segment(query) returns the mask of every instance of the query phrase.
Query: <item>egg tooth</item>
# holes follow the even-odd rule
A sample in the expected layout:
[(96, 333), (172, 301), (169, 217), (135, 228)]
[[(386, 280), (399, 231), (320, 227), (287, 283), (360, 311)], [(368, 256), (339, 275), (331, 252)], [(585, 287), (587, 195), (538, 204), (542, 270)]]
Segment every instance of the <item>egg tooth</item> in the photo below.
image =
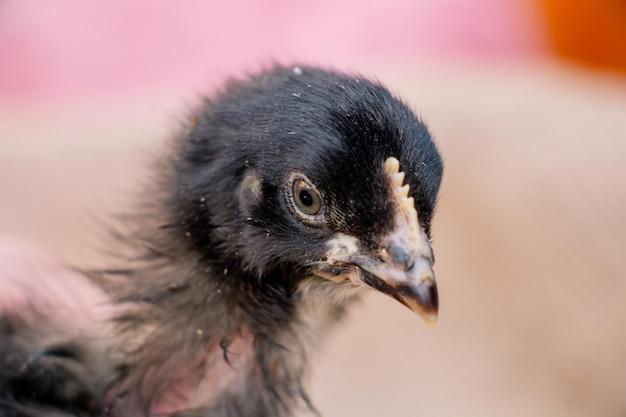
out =
[(408, 222), (409, 227), (417, 231), (419, 227), (417, 210), (415, 208), (415, 202), (413, 197), (409, 197), (410, 189), (410, 184), (404, 184), (405, 174), (404, 172), (400, 171), (400, 164), (397, 158), (393, 157), (390, 157), (385, 160), (383, 167), (384, 172), (388, 176), (391, 188), (392, 198), (395, 200), (401, 214)]

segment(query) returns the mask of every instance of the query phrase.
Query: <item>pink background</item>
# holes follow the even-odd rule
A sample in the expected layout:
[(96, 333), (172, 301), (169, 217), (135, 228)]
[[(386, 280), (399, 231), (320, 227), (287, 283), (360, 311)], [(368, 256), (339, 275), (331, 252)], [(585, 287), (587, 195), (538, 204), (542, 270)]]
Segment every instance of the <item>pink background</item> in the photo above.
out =
[(275, 61), (301, 61), (358, 70), (378, 65), (422, 65), (432, 58), (451, 57), (502, 59), (526, 57), (544, 49), (543, 25), (531, 2), (519, 0), (451, 0), (429, 1), (403, 0), (392, 1), (322, 0), (311, 2), (279, 0), (187, 1), (183, 2), (140, 0), (79, 1), (75, 0), (5, 0), (0, 3), (0, 100), (39, 100), (89, 96), (97, 93), (158, 88), (199, 87), (211, 80)]

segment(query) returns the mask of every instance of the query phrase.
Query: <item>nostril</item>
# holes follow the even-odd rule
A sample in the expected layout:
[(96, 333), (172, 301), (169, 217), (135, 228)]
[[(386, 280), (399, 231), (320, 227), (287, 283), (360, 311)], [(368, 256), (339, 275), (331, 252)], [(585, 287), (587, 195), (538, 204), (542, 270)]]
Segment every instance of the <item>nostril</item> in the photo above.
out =
[(408, 270), (412, 269), (414, 265), (414, 259), (406, 251), (403, 247), (395, 243), (391, 243), (387, 248), (387, 250), (391, 255), (392, 261), (397, 265), (402, 267), (403, 269)]

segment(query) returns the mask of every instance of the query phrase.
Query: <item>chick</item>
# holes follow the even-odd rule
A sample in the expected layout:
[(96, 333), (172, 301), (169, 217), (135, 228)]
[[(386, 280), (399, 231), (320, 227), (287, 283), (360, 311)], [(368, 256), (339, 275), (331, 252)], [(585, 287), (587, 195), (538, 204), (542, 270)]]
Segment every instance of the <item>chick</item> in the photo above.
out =
[(118, 240), (133, 256), (106, 270), (82, 271), (111, 304), (112, 315), (77, 334), (61, 330), (32, 305), (29, 320), (12, 313), (0, 317), (0, 415), (23, 416), (289, 416), (304, 410), (316, 412), (305, 390), (310, 352), (324, 332), (342, 317), (347, 307), (366, 287), (391, 296), (432, 323), (437, 317), (438, 302), (430, 240), (430, 226), (443, 171), (442, 160), (425, 126), (406, 105), (379, 84), (357, 76), (310, 67), (276, 67), (244, 79), (232, 81), (197, 109), (172, 145), (171, 152), (156, 165), (153, 184), (141, 198), (141, 206)]

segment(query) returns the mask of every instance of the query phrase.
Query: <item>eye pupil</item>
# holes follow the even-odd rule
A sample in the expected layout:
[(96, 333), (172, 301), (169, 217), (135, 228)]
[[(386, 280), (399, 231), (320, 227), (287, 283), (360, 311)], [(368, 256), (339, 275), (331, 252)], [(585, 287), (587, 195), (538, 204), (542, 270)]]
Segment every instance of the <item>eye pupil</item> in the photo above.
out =
[(307, 190), (301, 190), (299, 194), (299, 198), (303, 205), (310, 207), (314, 204), (313, 197)]

